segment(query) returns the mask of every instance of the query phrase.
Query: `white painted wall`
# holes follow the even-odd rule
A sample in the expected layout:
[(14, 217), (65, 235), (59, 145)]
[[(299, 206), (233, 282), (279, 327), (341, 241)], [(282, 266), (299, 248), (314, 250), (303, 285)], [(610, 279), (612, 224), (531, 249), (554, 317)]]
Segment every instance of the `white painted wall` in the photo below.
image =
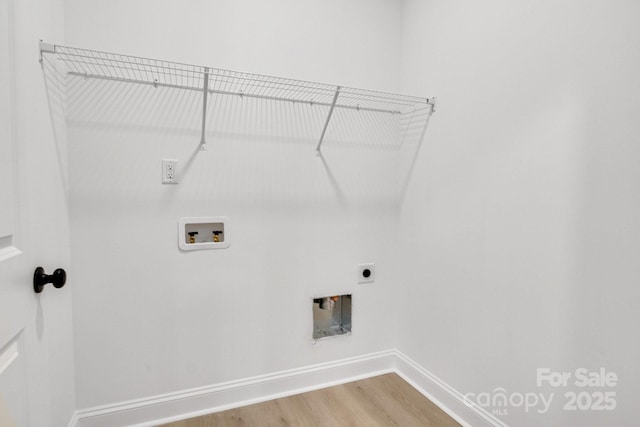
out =
[(194, 64), (201, 64), (234, 70), (391, 91), (397, 89), (399, 65), (398, 34), (400, 23), (400, 2), (396, 0), (348, 1), (282, 0), (263, 2), (253, 0), (231, 1), (224, 0), (208, 1), (199, 0), (158, 2), (146, 0), (133, 2), (121, 0), (111, 2), (67, 0), (65, 19), (66, 40), (71, 45)]
[(595, 2), (572, 1), (512, 2), (507, 1), (459, 2), (407, 0), (403, 17), (403, 89), (438, 95), (439, 109), (432, 121), (402, 209), (401, 226), (403, 260), (400, 265), (404, 294), (401, 324), (419, 325), (403, 334), (401, 350), (461, 392), (491, 392), (499, 386), (510, 392), (551, 392), (536, 387), (536, 367), (569, 372), (581, 367), (593, 370), (603, 367), (618, 374), (617, 409), (613, 412), (562, 412), (565, 388), (557, 390), (550, 414), (539, 415), (512, 408), (504, 419), (509, 425), (635, 425), (637, 416), (636, 399), (640, 391), (640, 345), (637, 338), (640, 267), (637, 261), (640, 251), (638, 146), (640, 98), (639, 4), (629, 1)]
[[(293, 144), (280, 139), (222, 134), (228, 123), (211, 128), (208, 151), (199, 153), (200, 95), (141, 89), (130, 90), (126, 85), (84, 82), (69, 93), (70, 196), (76, 347), (76, 372), (79, 409), (359, 355), (396, 346), (395, 279), (389, 268), (397, 215), (397, 166), (393, 152), (326, 146), (326, 166), (314, 155), (315, 139)], [(388, 91), (398, 89), (400, 3), (395, 1), (251, 1), (109, 2), (68, 0), (66, 4), (66, 41), (69, 45)], [(354, 293), (353, 335), (311, 345), (311, 298), (334, 293)], [(232, 223), (231, 247), (227, 250), (179, 253), (177, 243), (177, 221), (182, 216), (228, 215)], [(179, 158), (180, 185), (160, 185), (160, 158)], [(377, 282), (367, 288), (356, 285), (356, 265), (363, 262), (377, 262)], [(257, 115), (276, 114), (278, 126), (300, 125), (279, 107), (256, 111)], [(243, 117), (242, 107), (231, 105), (227, 121)], [(322, 123), (324, 112), (310, 114), (303, 125)], [(248, 133), (258, 123), (245, 122)]]
[[(557, 390), (550, 413), (541, 416), (512, 409), (504, 421), (513, 425), (630, 425), (638, 386), (636, 323), (638, 235), (637, 158), (638, 52), (637, 6), (631, 2), (587, 3), (568, 0), (527, 4), (500, 1), (455, 3), (436, 1), (313, 1), (109, 2), (65, 1), (65, 41), (70, 45), (340, 84), (439, 97), (439, 109), (430, 124), (401, 212), (399, 243), (394, 240), (397, 219), (396, 188), (387, 177), (398, 172), (396, 163), (379, 154), (328, 148), (327, 159), (334, 180), (312, 152), (313, 144), (292, 145), (275, 139), (213, 137), (208, 153), (197, 154), (199, 97), (180, 98), (175, 93), (131, 92), (121, 85), (84, 86), (73, 94), (69, 121), (72, 235), (78, 403), (81, 408), (225, 381), (399, 346), (402, 351), (462, 393), (491, 391), (502, 386), (510, 392), (553, 391), (535, 387), (536, 367), (565, 370), (606, 368), (619, 374), (616, 412), (563, 413), (564, 389)], [(310, 346), (310, 298), (316, 294), (354, 291), (354, 335)], [(175, 223), (180, 216), (226, 215), (232, 218), (233, 242), (229, 251), (181, 254), (177, 251)], [(173, 187), (159, 185), (159, 164), (162, 157), (178, 157), (183, 167), (180, 185)], [(355, 286), (355, 264), (370, 260), (378, 264), (376, 285), (367, 289)]]

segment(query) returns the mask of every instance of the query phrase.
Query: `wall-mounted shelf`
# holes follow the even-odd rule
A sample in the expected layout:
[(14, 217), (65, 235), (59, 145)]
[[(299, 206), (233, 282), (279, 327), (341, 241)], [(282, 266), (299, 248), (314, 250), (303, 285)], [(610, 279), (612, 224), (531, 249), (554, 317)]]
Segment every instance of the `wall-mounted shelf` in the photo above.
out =
[(202, 92), (202, 124), (200, 146), (202, 150), (206, 148), (207, 97), (219, 95), (304, 104), (326, 108), (324, 125), (319, 133), (316, 150), (319, 154), (322, 144), (331, 128), (332, 117), (337, 110), (348, 110), (362, 115), (371, 114), (391, 115), (394, 119), (390, 121), (397, 127), (393, 133), (399, 145), (407, 139), (421, 141), (430, 115), (435, 111), (435, 98), (424, 98), (283, 78), (166, 61), (56, 45), (40, 42), (41, 59), (44, 55), (53, 55), (65, 64), (67, 75), (90, 79), (98, 79)]

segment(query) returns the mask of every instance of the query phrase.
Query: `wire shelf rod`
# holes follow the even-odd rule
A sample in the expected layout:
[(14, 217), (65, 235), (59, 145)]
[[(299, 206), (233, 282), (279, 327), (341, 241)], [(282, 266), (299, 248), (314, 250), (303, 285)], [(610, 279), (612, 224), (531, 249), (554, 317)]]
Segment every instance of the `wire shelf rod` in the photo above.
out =
[[(85, 78), (105, 80), (128, 83), (143, 84), (158, 87), (162, 87), (202, 92), (202, 88), (198, 87), (164, 83), (156, 81), (149, 81), (107, 76), (76, 72), (68, 72), (69, 75)], [(279, 97), (263, 95), (257, 95), (249, 93), (210, 89), (207, 91), (211, 94), (230, 95), (251, 98), (278, 101), (315, 105), (329, 107), (333, 106), (331, 102), (323, 102), (309, 101), (293, 98)], [(334, 108), (365, 111), (372, 112), (398, 114), (402, 114), (401, 110), (392, 110), (342, 104), (337, 103)]]

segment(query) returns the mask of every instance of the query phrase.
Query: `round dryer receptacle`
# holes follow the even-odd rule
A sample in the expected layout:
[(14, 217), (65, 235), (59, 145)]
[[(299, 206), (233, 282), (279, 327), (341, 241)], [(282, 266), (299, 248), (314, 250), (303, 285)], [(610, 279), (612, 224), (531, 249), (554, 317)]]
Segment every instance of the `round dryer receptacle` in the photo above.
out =
[(367, 263), (358, 265), (358, 283), (371, 283), (375, 281), (375, 263)]

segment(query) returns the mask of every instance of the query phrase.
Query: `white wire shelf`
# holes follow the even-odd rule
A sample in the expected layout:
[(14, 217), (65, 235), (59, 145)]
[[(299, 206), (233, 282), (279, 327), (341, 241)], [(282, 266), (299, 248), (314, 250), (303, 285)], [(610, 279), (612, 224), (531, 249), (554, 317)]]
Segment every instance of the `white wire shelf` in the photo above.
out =
[(53, 55), (64, 63), (68, 76), (188, 90), (201, 92), (203, 97), (201, 148), (206, 149), (205, 134), (208, 96), (219, 95), (252, 98), (270, 101), (296, 103), (328, 107), (327, 115), (316, 149), (318, 154), (328, 129), (334, 110), (381, 114), (394, 116), (400, 144), (408, 137), (422, 139), (429, 117), (435, 110), (435, 98), (425, 98), (291, 79), (160, 60), (50, 44), (40, 42), (40, 55)]

